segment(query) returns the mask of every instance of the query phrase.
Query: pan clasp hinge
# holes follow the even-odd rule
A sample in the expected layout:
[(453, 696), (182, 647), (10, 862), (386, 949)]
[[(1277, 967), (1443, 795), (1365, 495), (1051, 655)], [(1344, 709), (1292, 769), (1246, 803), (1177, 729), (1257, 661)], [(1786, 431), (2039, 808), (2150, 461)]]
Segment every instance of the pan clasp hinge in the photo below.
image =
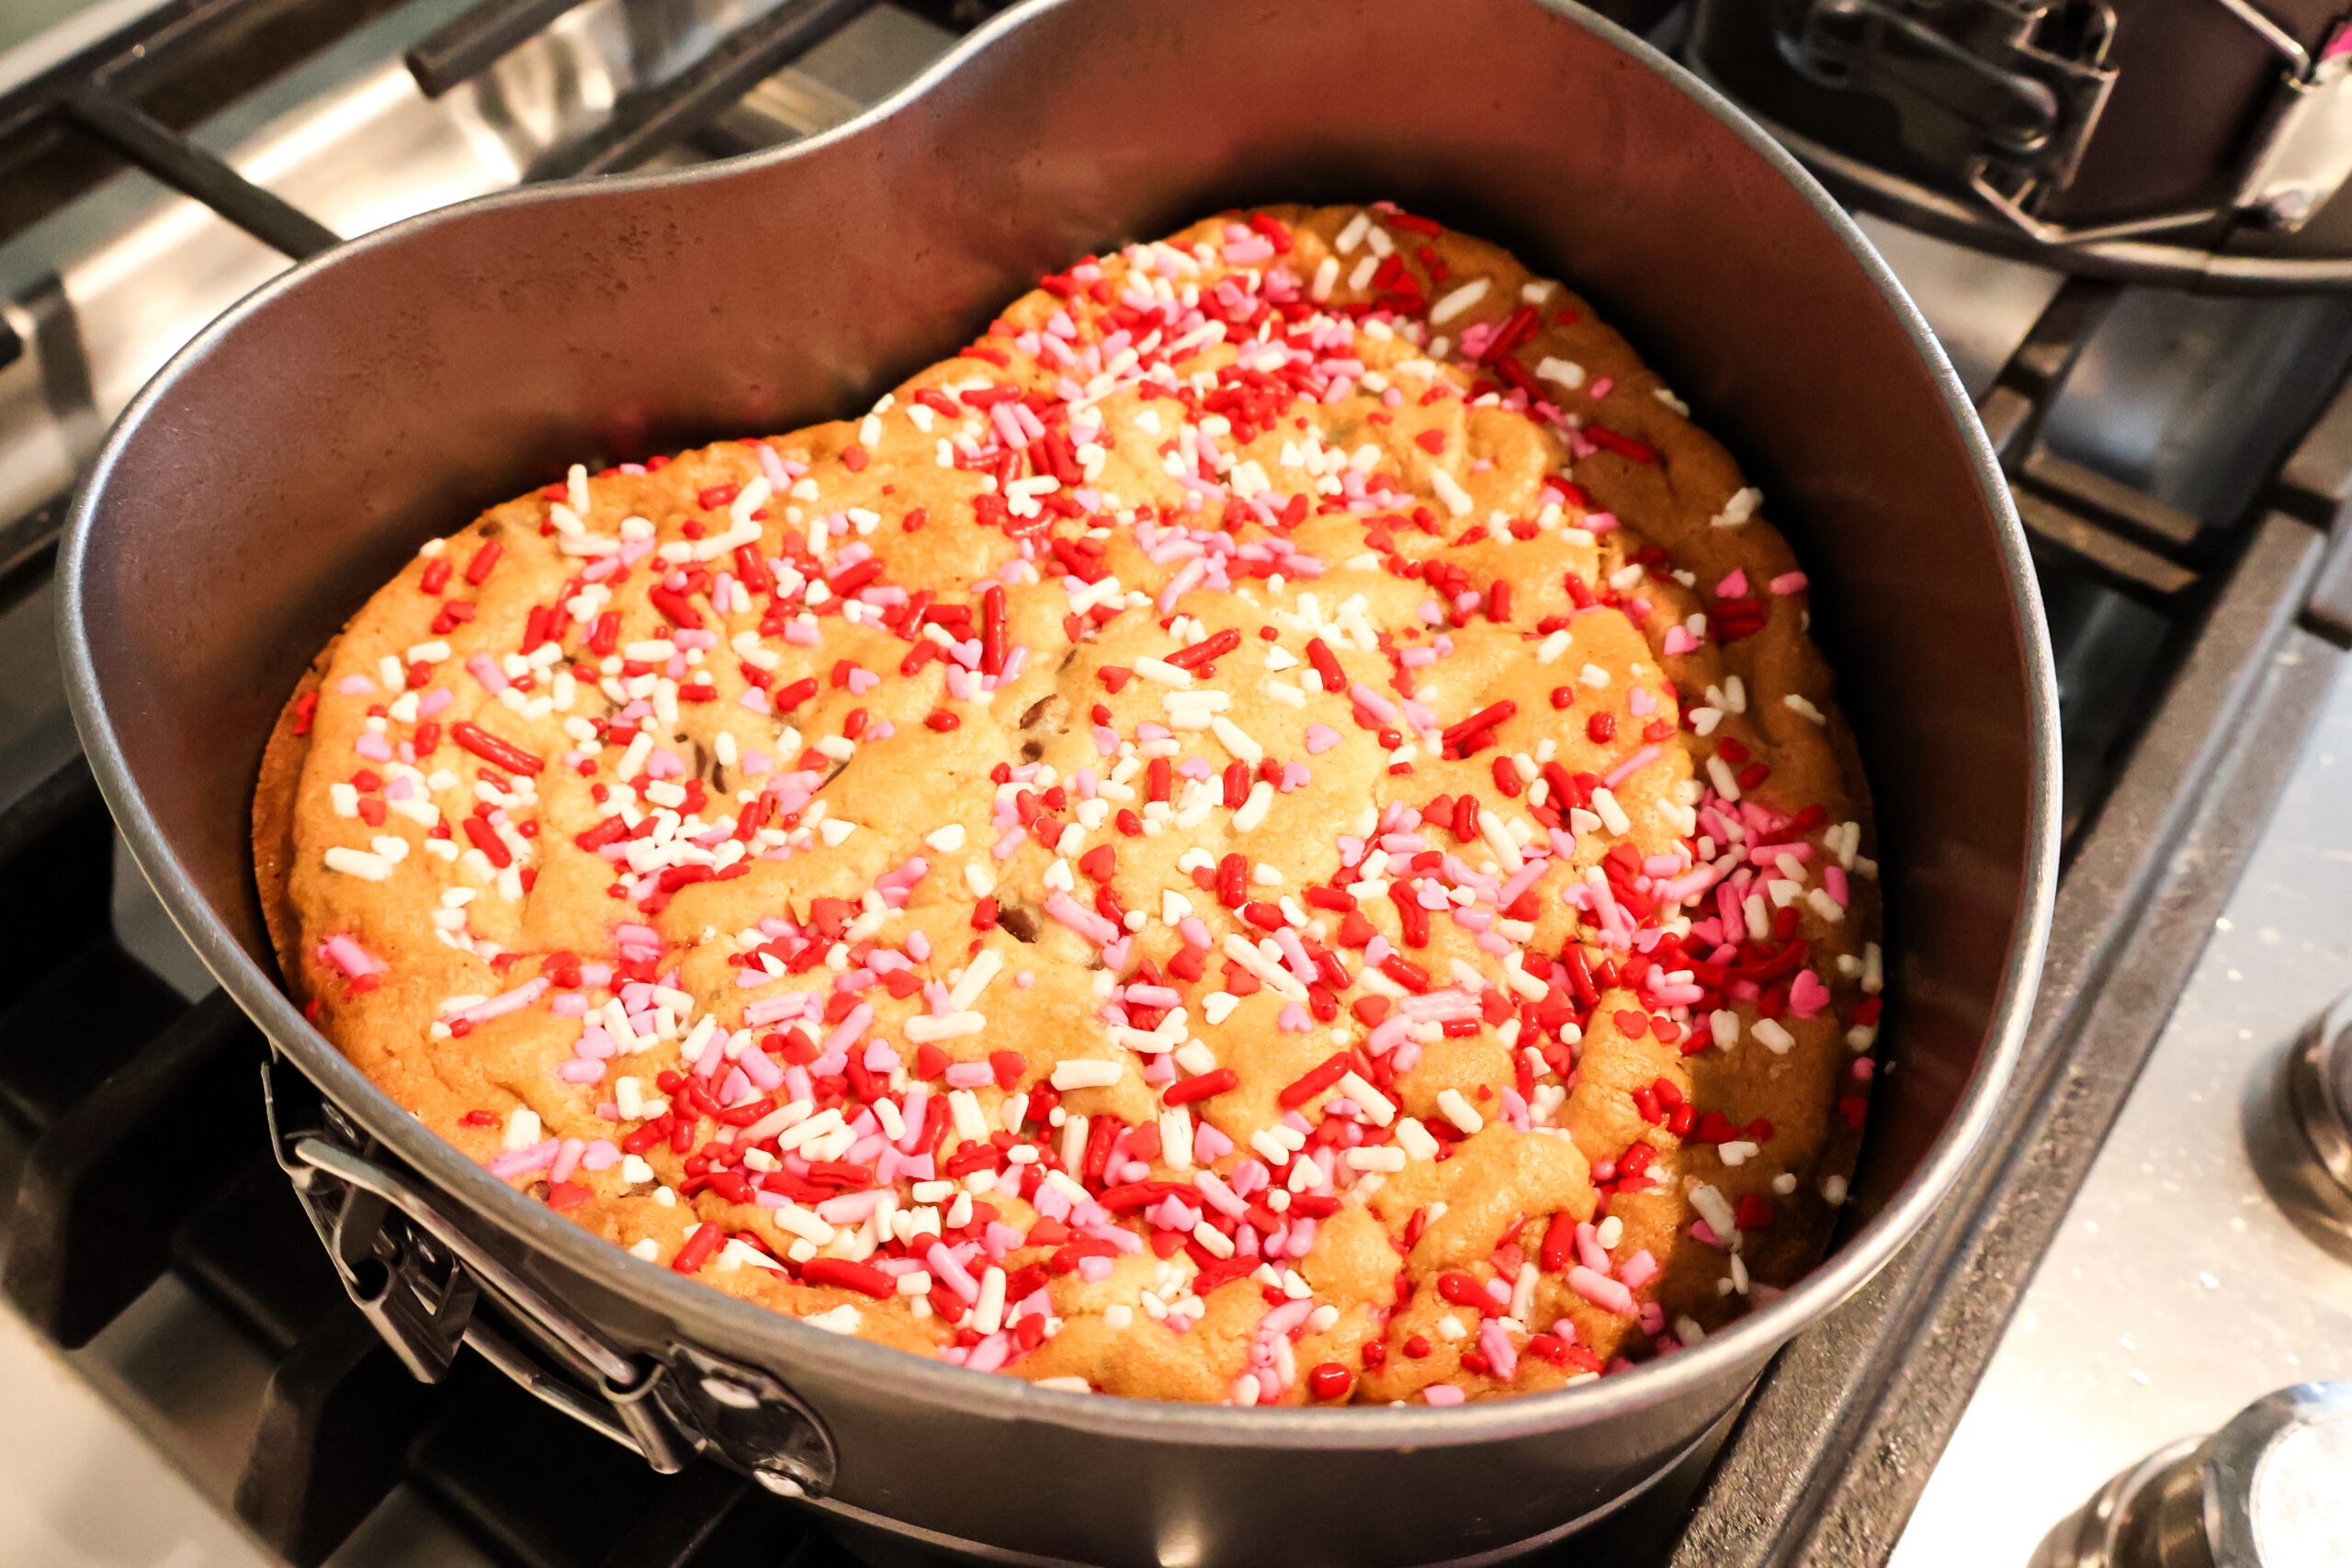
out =
[(461, 1346), (469, 1346), (537, 1398), (639, 1453), (659, 1472), (676, 1472), (703, 1452), (721, 1460), (781, 1495), (821, 1498), (833, 1483), (837, 1460), (831, 1437), (813, 1411), (775, 1377), (692, 1345), (672, 1344), (661, 1357), (626, 1352), (475, 1240), (424, 1188), (381, 1161), (374, 1145), (332, 1102), (321, 1101), (322, 1131), (282, 1134), (269, 1066), (264, 1065), (264, 1092), (273, 1146), (351, 1298), (414, 1377), (434, 1383), (447, 1376)]

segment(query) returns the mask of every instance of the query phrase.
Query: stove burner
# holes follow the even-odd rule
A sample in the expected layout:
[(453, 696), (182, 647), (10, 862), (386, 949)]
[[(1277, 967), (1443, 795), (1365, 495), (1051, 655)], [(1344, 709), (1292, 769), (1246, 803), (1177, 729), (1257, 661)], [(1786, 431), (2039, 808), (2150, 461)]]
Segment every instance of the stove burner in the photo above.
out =
[(2052, 1529), (2032, 1558), (2030, 1568), (2290, 1568), (2345, 1561), (2352, 1551), (2352, 1505), (2340, 1483), (2352, 1460), (2352, 1383), (2301, 1383), (2258, 1399), (2208, 1438), (2188, 1438), (2166, 1446), (2111, 1480), (2079, 1511)]
[(2289, 1055), (2287, 1070), (2287, 1094), (2296, 1120), (2321, 1167), (2352, 1203), (2352, 992), (2348, 992), (2324, 1016), (2315, 1021)]

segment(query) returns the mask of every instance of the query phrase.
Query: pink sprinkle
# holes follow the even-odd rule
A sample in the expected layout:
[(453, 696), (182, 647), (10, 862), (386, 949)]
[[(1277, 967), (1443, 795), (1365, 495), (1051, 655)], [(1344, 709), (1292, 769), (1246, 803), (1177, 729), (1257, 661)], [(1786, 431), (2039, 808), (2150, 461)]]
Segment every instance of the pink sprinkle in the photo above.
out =
[(1800, 969), (1792, 979), (1789, 1001), (1790, 1010), (1800, 1019), (1809, 1020), (1817, 1016), (1830, 1001), (1830, 992), (1812, 969)]
[(341, 694), (354, 695), (371, 694), (377, 691), (376, 682), (363, 675), (355, 674), (343, 678), (337, 684), (336, 690)]
[(820, 1049), (820, 1054), (829, 1055), (837, 1051), (844, 1052), (860, 1039), (873, 1021), (875, 1010), (869, 1003), (860, 1002), (854, 1006), (827, 1038)]
[(944, 1078), (952, 1089), (975, 1089), (993, 1083), (993, 1070), (987, 1062), (952, 1064), (944, 1070)]
[(862, 1223), (878, 1204), (883, 1194), (881, 1190), (877, 1188), (860, 1192), (843, 1194), (820, 1201), (814, 1210), (820, 1219), (836, 1225), (854, 1224)]
[(1661, 750), (1656, 745), (1647, 745), (1634, 752), (1606, 775), (1604, 784), (1613, 790), (1626, 778), (1657, 758)]
[(392, 758), (391, 750), (383, 737), (371, 731), (363, 731), (355, 741), (353, 749), (359, 755), (370, 761), (388, 761)]
[(333, 964), (348, 977), (355, 978), (384, 970), (389, 965), (369, 954), (347, 935), (338, 934), (328, 939), (318, 951), (322, 959)]
[(445, 688), (436, 687), (427, 692), (420, 703), (418, 711), (421, 718), (431, 719), (450, 706), (455, 702), (454, 694)]
[(1110, 943), (1119, 936), (1119, 930), (1105, 917), (1079, 904), (1066, 893), (1057, 890), (1046, 900), (1046, 912), (1058, 922), (1090, 941), (1099, 944)]
[(1431, 1405), (1450, 1406), (1463, 1404), (1467, 1397), (1464, 1390), (1453, 1384), (1441, 1382), (1429, 1385), (1422, 1392), (1426, 1403)]
[(579, 1084), (595, 1083), (601, 1081), (607, 1070), (602, 1061), (589, 1058), (574, 1057), (560, 1063), (556, 1069), (557, 1076), (565, 1082)]
[(1349, 694), (1354, 701), (1385, 723), (1393, 724), (1399, 718), (1399, 709), (1386, 697), (1360, 681), (1351, 683)]
[(935, 1280), (946, 1284), (953, 1292), (968, 1304), (978, 1300), (978, 1285), (941, 1243), (933, 1242), (927, 1248), (924, 1258)]
[(1678, 624), (1668, 628), (1663, 642), (1663, 652), (1669, 657), (1690, 653), (1702, 645), (1685, 627)]
[(524, 1149), (498, 1154), (485, 1163), (490, 1173), (501, 1179), (510, 1179), (517, 1176), (539, 1171), (549, 1166), (557, 1156), (561, 1147), (560, 1140), (549, 1138)]
[(1659, 1266), (1650, 1252), (1645, 1249), (1637, 1252), (1626, 1260), (1618, 1272), (1621, 1282), (1629, 1290), (1636, 1290), (1660, 1273)]
[(1802, 571), (1793, 571), (1779, 575), (1770, 580), (1770, 586), (1773, 594), (1780, 596), (1792, 595), (1804, 590), (1808, 584), (1807, 575)]
[(582, 1140), (576, 1138), (567, 1138), (561, 1141), (560, 1151), (548, 1173), (551, 1181), (567, 1181), (580, 1161), (586, 1146)]
[(1506, 1382), (1514, 1376), (1517, 1364), (1517, 1352), (1497, 1317), (1487, 1317), (1481, 1322), (1479, 1337), (1481, 1347), (1487, 1358), (1495, 1376)]
[(1612, 1271), (1613, 1265), (1607, 1251), (1599, 1243), (1595, 1227), (1589, 1222), (1579, 1222), (1573, 1236), (1580, 1262), (1597, 1274), (1607, 1276)]
[(739, 706), (754, 713), (765, 716), (772, 712), (771, 705), (764, 691), (755, 686), (747, 686), (738, 699)]
[(1744, 570), (1736, 568), (1717, 585), (1715, 596), (1736, 598), (1746, 596), (1748, 591), (1748, 582)]
[(487, 653), (478, 652), (469, 658), (466, 667), (484, 688), (494, 694), (506, 689), (510, 683)]
[(1626, 1286), (1579, 1264), (1569, 1270), (1567, 1280), (1569, 1287), (1589, 1302), (1604, 1310), (1620, 1315), (1630, 1314), (1635, 1310), (1633, 1297)]
[(503, 994), (464, 1010), (452, 1017), (477, 1025), (524, 1007), (548, 988), (551, 982), (544, 976), (537, 976)]
[(1310, 755), (1317, 755), (1339, 744), (1341, 739), (1340, 733), (1333, 728), (1318, 722), (1310, 725), (1306, 733), (1306, 746)]

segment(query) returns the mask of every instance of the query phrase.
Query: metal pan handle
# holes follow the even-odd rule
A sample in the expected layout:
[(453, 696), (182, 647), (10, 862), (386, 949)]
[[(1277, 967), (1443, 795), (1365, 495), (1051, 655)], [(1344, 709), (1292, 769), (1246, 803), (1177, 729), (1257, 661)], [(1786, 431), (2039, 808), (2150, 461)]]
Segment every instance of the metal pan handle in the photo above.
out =
[[(820, 1498), (830, 1491), (837, 1467), (832, 1441), (814, 1412), (773, 1377), (695, 1347), (674, 1344), (664, 1358), (626, 1352), (480, 1244), (445, 1212), (435, 1195), (380, 1161), (374, 1147), (327, 1103), (322, 1132), (284, 1134), (270, 1062), (264, 1063), (263, 1082), (273, 1147), (351, 1298), (409, 1371), (422, 1382), (445, 1379), (461, 1346), (469, 1346), (543, 1402), (641, 1455), (660, 1473), (676, 1473), (704, 1451), (718, 1457), (779, 1495)], [(510, 1336), (481, 1310), (487, 1303), (521, 1332)]]

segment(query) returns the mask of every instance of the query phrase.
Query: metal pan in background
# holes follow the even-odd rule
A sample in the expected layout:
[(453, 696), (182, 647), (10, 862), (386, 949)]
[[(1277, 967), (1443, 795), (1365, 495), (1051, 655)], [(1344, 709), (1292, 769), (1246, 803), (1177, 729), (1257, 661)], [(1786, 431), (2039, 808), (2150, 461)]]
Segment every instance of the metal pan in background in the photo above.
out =
[[(1633, 37), (1573, 6), (1526, 0), (1363, 0), (1344, 9), (1226, 0), (1039, 0), (980, 31), (906, 92), (836, 132), (768, 154), (676, 174), (514, 192), (395, 226), (300, 266), (241, 304), (184, 350), (128, 410), (92, 471), (62, 550), (63, 634), (75, 710), (94, 767), (142, 866), (206, 962), (327, 1102), (325, 1133), (293, 1154), (356, 1293), (423, 1372), (445, 1367), (458, 1334), (665, 1465), (700, 1447), (842, 1511), (1027, 1561), (1402, 1564), (1472, 1559), (1558, 1531), (1638, 1489), (1734, 1404), (1777, 1347), (1860, 1287), (1962, 1176), (2018, 1046), (2046, 930), (2056, 850), (2055, 710), (2049, 655), (2022, 538), (1984, 437), (1928, 331), (1865, 242), (1797, 165), (1725, 104)], [(583, 457), (616, 458), (834, 416), (958, 346), (1044, 270), (1236, 202), (1379, 197), (1499, 241), (1590, 295), (1747, 465), (1802, 556), (1877, 800), (1895, 1005), (1849, 1231), (1823, 1267), (1776, 1303), (1689, 1351), (1581, 1387), (1458, 1408), (1236, 1409), (1069, 1395), (828, 1335), (640, 1263), (497, 1182), (367, 1082), (278, 991), (253, 890), (244, 828), (259, 750), (311, 653), (426, 538)]]

